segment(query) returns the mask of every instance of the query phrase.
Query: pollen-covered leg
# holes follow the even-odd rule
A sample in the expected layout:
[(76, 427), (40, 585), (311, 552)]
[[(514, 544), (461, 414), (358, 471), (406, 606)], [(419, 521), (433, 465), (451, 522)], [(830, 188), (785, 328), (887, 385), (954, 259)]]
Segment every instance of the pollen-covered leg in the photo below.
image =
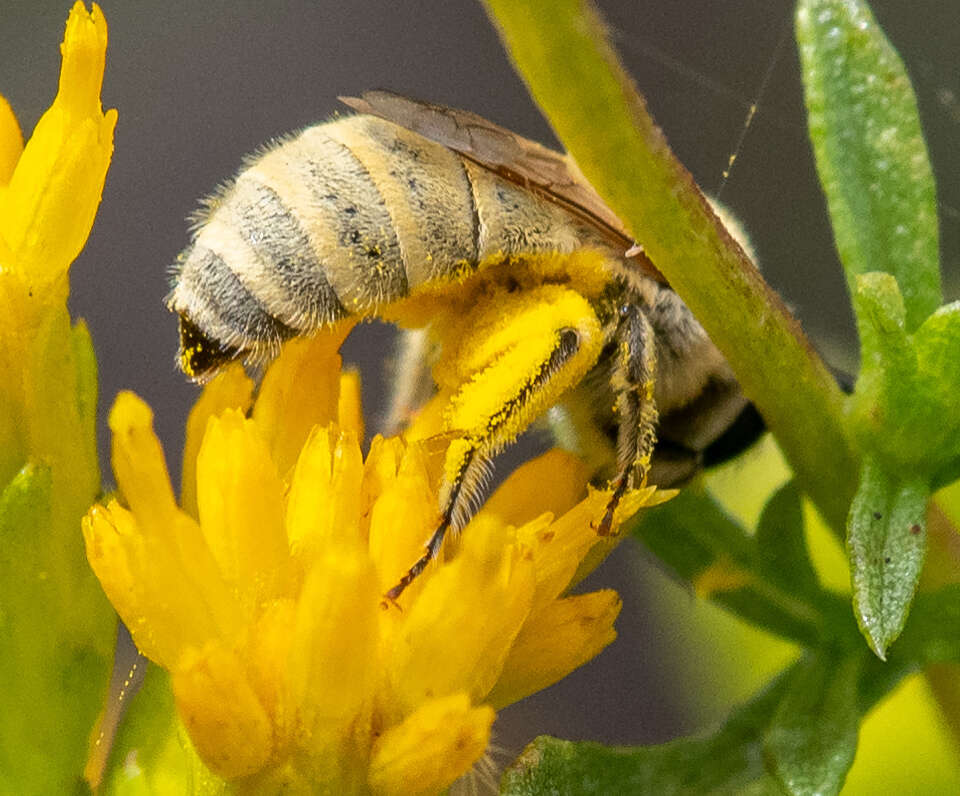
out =
[(482, 488), (491, 458), (511, 442), (569, 388), (580, 381), (597, 360), (604, 341), (602, 327), (590, 303), (575, 291), (556, 285), (547, 285), (531, 290), (512, 293), (505, 291), (486, 300), (463, 320), (462, 326), (446, 346), (435, 373), (441, 387), (457, 385), (444, 416), (444, 431), (458, 434), (447, 450), (441, 492), (441, 521), (421, 557), (386, 597), (395, 600), (439, 551), (448, 528), (461, 529), (469, 519)]
[(627, 304), (622, 311), (616, 334), (617, 351), (612, 381), (617, 396), (615, 410), (618, 416), (617, 474), (612, 483), (614, 490), (598, 530), (599, 535), (609, 535), (615, 510), (626, 491), (640, 484), (648, 471), (656, 439), (657, 412), (653, 397), (656, 366), (656, 349), (653, 329), (648, 319), (638, 307)]

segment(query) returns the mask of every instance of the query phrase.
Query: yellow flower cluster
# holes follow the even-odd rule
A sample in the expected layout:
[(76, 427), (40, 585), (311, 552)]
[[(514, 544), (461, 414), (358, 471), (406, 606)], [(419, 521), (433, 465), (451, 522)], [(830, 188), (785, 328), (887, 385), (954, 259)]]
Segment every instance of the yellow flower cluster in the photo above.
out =
[[(88, 13), (80, 1), (70, 11), (62, 48), (63, 60), (57, 97), (38, 122), (25, 148), (17, 121), (8, 104), (0, 97), (0, 341), (0, 484), (5, 484), (27, 459), (41, 460), (52, 467), (55, 487), (85, 495), (86, 504), (99, 487), (92, 431), (96, 384), (89, 337), (82, 322), (71, 328), (67, 311), (68, 269), (85, 243), (95, 218), (112, 152), (116, 110), (102, 111), (100, 97), (107, 39), (106, 21), (97, 5)], [(82, 507), (70, 505), (72, 523)], [(79, 402), (64, 399), (79, 394)]]
[[(253, 385), (237, 365), (208, 385), (189, 418), (181, 508), (175, 502), (149, 408), (131, 393), (119, 396), (111, 415), (114, 469), (123, 500), (92, 508), (84, 524), (89, 561), (143, 653), (170, 671), (178, 710), (198, 752), (210, 769), (243, 790), (305, 789), (345, 793), (436, 793), (470, 770), (487, 748), (495, 710), (561, 679), (612, 642), (620, 598), (610, 590), (565, 597), (584, 559), (599, 544), (594, 525), (603, 515), (609, 494), (596, 491), (578, 503), (584, 484), (581, 465), (557, 451), (523, 467), (502, 486), (439, 560), (393, 604), (382, 597), (418, 555), (438, 520), (436, 484), (443, 454), (441, 440), (374, 439), (364, 460), (356, 375), (340, 373), (339, 334), (291, 342), (267, 372), (253, 402)], [(617, 520), (660, 498), (652, 487), (627, 494)]]
[(90, 337), (83, 322), (72, 323), (67, 307), (68, 270), (86, 242), (101, 196), (112, 152), (116, 110), (103, 111), (100, 100), (108, 27), (99, 7), (76, 2), (70, 12), (60, 50), (62, 61), (56, 98), (37, 123), (26, 145), (11, 106), (0, 96), (0, 539), (0, 612), (3, 626), (0, 647), (0, 793), (54, 793), (73, 789), (80, 774), (92, 728), (100, 711), (116, 634), (116, 617), (85, 561), (78, 523), (100, 490), (95, 427), (98, 371)]

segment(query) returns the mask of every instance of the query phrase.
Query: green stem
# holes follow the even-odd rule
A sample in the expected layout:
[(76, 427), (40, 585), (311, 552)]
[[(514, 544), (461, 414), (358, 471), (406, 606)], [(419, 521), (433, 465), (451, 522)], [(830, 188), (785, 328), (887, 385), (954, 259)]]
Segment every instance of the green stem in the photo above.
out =
[(514, 63), (536, 101), (588, 180), (623, 221), (679, 295), (683, 298), (731, 364), (745, 392), (757, 406), (779, 442), (800, 483), (838, 535), (842, 535), (856, 481), (857, 463), (844, 435), (841, 392), (780, 298), (773, 292), (712, 211), (687, 170), (677, 160), (606, 39), (603, 21), (590, 3), (579, 0), (483, 0)]

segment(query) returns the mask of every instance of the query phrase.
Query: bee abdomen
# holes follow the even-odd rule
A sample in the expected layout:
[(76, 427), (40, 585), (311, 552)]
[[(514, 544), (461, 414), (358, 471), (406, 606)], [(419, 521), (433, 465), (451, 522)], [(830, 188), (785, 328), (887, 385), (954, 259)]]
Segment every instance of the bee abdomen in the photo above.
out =
[(372, 116), (355, 116), (307, 132), (326, 136), (340, 144), (361, 167), (364, 183), (370, 186), (385, 208), (398, 244), (409, 291), (430, 282), (456, 276), (476, 267), (479, 258), (475, 220), (476, 212), (470, 183), (460, 157), (452, 151), (402, 127)]
[(297, 329), (308, 330), (343, 318), (347, 313), (329, 280), (315, 248), (297, 216), (292, 212), (276, 189), (257, 179), (257, 173), (251, 170), (238, 179), (231, 200), (224, 205), (237, 229), (241, 232), (250, 250), (251, 258), (238, 259), (234, 266), (271, 313)]
[(423, 284), (461, 278), (484, 263), (509, 255), (548, 250), (571, 251), (581, 242), (566, 212), (450, 150), (411, 131), (376, 117), (359, 115), (311, 127), (253, 159), (232, 184), (208, 202), (209, 209), (177, 273), (169, 305), (211, 338), (247, 354), (272, 353), (279, 341), (295, 333), (312, 331), (349, 315), (375, 315), (383, 305), (405, 298)]
[(184, 266), (179, 274), (171, 302), (210, 338), (229, 348), (240, 350), (277, 351), (282, 341), (293, 336), (297, 332), (266, 311), (259, 301), (245, 288), (227, 262), (220, 254), (197, 243), (184, 254)]

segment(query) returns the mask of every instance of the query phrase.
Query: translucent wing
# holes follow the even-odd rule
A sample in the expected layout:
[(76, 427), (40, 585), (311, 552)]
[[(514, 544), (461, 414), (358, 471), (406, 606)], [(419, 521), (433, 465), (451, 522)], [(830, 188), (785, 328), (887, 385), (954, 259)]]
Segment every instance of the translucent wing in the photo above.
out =
[(570, 158), (493, 123), (474, 113), (410, 99), (387, 91), (366, 91), (359, 97), (340, 97), (341, 101), (358, 112), (372, 115), (391, 121), (455, 151), (477, 163), (563, 207), (596, 227), (610, 242), (614, 248), (618, 248), (646, 274), (660, 282), (665, 279), (634, 242), (619, 219), (582, 176)]

